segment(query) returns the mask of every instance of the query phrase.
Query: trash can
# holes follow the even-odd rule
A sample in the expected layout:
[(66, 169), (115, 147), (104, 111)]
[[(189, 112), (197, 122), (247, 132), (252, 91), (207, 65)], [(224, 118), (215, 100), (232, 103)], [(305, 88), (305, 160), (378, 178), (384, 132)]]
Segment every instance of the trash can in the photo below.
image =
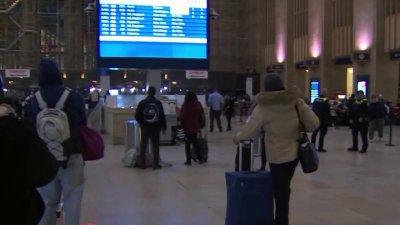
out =
[(125, 151), (129, 151), (128, 150), (133, 148), (137, 150), (139, 150), (140, 146), (140, 128), (139, 123), (135, 120), (128, 120), (126, 123), (125, 142)]

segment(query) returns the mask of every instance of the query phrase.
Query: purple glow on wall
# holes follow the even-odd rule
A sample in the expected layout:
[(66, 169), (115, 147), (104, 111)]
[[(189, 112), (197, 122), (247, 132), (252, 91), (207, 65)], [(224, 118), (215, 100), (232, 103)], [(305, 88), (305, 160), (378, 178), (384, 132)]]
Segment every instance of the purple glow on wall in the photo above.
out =
[(317, 58), (321, 55), (321, 43), (316, 37), (316, 40), (313, 40), (311, 46), (310, 53), (312, 57)]
[(282, 63), (284, 62), (286, 57), (284, 41), (280, 41), (278, 44), (276, 51), (276, 59), (278, 63)]
[(371, 47), (372, 43), (372, 33), (371, 33), (368, 31), (362, 31), (364, 32), (359, 32), (357, 36), (356, 43), (357, 50), (359, 50), (363, 51), (367, 50)]

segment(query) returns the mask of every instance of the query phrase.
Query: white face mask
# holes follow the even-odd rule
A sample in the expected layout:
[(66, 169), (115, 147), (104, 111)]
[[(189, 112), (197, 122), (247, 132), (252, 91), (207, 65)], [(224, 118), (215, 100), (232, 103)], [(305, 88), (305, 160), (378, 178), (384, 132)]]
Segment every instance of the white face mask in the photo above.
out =
[(0, 117), (7, 116), (11, 114), (15, 116), (16, 116), (16, 112), (15, 111), (10, 105), (6, 104), (0, 104)]

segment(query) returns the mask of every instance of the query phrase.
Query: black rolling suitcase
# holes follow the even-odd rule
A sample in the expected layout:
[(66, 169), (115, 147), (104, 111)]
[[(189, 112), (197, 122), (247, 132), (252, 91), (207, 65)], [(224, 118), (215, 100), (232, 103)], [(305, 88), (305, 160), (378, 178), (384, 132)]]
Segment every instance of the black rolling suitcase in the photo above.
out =
[[(272, 177), (269, 171), (243, 171), (239, 172), (235, 171), (236, 172), (227, 172), (225, 176), (226, 177), (227, 193), (227, 207), (225, 225), (273, 225), (273, 200)], [(253, 146), (253, 141), (242, 141), (239, 146), (238, 153), (238, 168), (244, 168), (246, 167), (241, 165), (244, 160), (248, 161), (249, 170), (252, 170)], [(248, 156), (242, 152), (249, 149)], [(246, 156), (249, 160), (242, 157), (242, 156)]]
[[(204, 162), (207, 162), (208, 158), (208, 144), (207, 139), (202, 136), (201, 132), (199, 132), (198, 139), (200, 150), (200, 151), (202, 154)], [(194, 148), (194, 146), (192, 146), (191, 151), (191, 153), (193, 161), (197, 161), (198, 159), (196, 152)]]

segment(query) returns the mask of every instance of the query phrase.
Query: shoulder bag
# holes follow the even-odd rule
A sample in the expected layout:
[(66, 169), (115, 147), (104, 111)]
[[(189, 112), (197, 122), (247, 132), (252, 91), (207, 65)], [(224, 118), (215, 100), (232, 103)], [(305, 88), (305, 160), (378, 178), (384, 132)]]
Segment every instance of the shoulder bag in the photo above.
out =
[(299, 141), (298, 155), (301, 166), (304, 173), (311, 173), (317, 170), (318, 168), (319, 163), (319, 159), (317, 151), (314, 145), (310, 141), (306, 132), (305, 127), (301, 119), (297, 104), (295, 106), (296, 111), (299, 121), (300, 127), (299, 136), (298, 143)]

